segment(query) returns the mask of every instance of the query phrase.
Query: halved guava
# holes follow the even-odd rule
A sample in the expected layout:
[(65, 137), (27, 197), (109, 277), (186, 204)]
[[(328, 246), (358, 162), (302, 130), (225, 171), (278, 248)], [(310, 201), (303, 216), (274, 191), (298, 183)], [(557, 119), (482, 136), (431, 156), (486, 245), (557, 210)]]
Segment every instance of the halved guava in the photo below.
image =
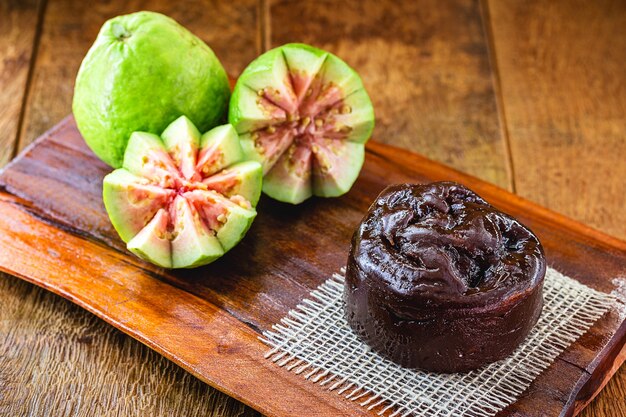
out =
[(229, 120), (240, 136), (242, 147), (247, 159), (262, 163), (264, 175), (263, 191), (272, 198), (282, 201), (297, 204), (312, 196), (334, 197), (344, 194), (352, 187), (362, 167), (364, 156), (364, 143), (370, 138), (374, 125), (373, 106), (358, 74), (343, 61), (331, 53), (303, 44), (286, 44), (265, 53), (252, 62), (244, 71), (236, 83), (230, 103)]
[(104, 177), (103, 200), (112, 223), (129, 250), (142, 258), (162, 267), (171, 268), (189, 268), (204, 265), (217, 259), (237, 244), (245, 235), (256, 215), (255, 207), (260, 197), (262, 180), (262, 165), (254, 161), (246, 161), (235, 129), (229, 125), (218, 126), (202, 135), (189, 119), (183, 116), (169, 124), (160, 137), (152, 133), (134, 132), (130, 137), (121, 168)]

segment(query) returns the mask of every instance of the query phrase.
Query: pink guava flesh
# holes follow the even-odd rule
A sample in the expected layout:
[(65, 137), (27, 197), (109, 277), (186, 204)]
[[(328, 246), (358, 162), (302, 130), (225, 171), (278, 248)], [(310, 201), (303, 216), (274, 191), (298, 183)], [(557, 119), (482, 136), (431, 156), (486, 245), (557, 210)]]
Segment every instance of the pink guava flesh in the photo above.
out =
[[(345, 141), (352, 129), (341, 122), (341, 116), (351, 113), (352, 109), (344, 103), (344, 95), (339, 87), (331, 82), (324, 84), (319, 76), (291, 73), (284, 84), (286, 93), (270, 88), (259, 90), (257, 104), (269, 115), (268, 124), (251, 132), (257, 152), (263, 157), (264, 174), (270, 172), (281, 158), (288, 160), (286, 166), (298, 167), (301, 171), (305, 166), (313, 171), (322, 169), (325, 165), (323, 161), (319, 161), (318, 151), (325, 147), (326, 139)], [(303, 175), (311, 174), (303, 171)]]
[[(246, 209), (252, 208), (250, 202), (238, 195), (227, 197), (221, 194), (228, 195), (230, 190), (238, 186), (241, 180), (235, 172), (225, 170), (215, 173), (201, 168), (210, 166), (210, 161), (218, 159), (221, 150), (214, 148), (200, 152), (201, 157), (199, 164), (195, 164), (196, 156), (179, 159), (178, 167), (174, 162), (176, 158), (170, 153), (160, 150), (152, 150), (149, 157), (144, 158), (142, 166), (142, 175), (151, 182), (150, 187), (163, 191), (157, 194), (160, 198), (154, 203), (165, 209), (164, 215), (167, 219), (166, 231), (171, 235), (175, 228), (177, 214), (175, 199), (180, 198), (186, 199), (191, 208), (191, 212), (198, 215), (203, 225), (215, 233), (225, 221), (229, 206), (237, 205)], [(139, 200), (146, 198), (146, 189), (134, 187), (130, 190), (130, 199)], [(194, 168), (189, 170), (190, 161), (194, 161)]]

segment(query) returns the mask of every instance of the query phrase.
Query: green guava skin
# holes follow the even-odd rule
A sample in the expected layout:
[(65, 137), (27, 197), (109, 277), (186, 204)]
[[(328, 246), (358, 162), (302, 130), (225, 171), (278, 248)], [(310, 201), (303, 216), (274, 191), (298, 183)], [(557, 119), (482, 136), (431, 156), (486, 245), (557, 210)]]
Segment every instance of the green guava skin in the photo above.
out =
[[(358, 73), (342, 60), (329, 52), (302, 43), (289, 43), (267, 51), (249, 64), (238, 79), (233, 91), (229, 106), (229, 123), (237, 129), (246, 159), (260, 162), (264, 167), (263, 192), (273, 199), (290, 204), (299, 204), (313, 196), (324, 197), (338, 197), (349, 191), (360, 173), (364, 160), (364, 145), (373, 133), (375, 121), (373, 106)], [(299, 152), (305, 158), (310, 158), (313, 162), (297, 165), (305, 160), (284, 159), (284, 155), (290, 152), (289, 146), (272, 155), (282, 155), (278, 158), (270, 158), (266, 149), (260, 149), (253, 136), (269, 126), (276, 127), (288, 125), (295, 116), (296, 122), (309, 115), (300, 107), (307, 96), (304, 90), (298, 91), (293, 78), (319, 79), (325, 87), (332, 85), (340, 91), (341, 103), (350, 109), (349, 115), (341, 115), (334, 121), (350, 128), (341, 140), (344, 145), (333, 146), (333, 152), (322, 150), (308, 156), (307, 152)], [(285, 97), (289, 97), (292, 91), (297, 100), (298, 110), (289, 109), (290, 104), (285, 104)], [(276, 107), (267, 107), (260, 103), (265, 98)], [(322, 171), (320, 161), (327, 161)], [(324, 119), (323, 126), (332, 119)], [(324, 142), (322, 133), (318, 140)], [(310, 149), (319, 149), (314, 144)]]
[(219, 60), (206, 44), (174, 20), (159, 13), (143, 11), (110, 19), (103, 25), (95, 42), (82, 62), (76, 80), (73, 103), (73, 111), (79, 130), (88, 145), (99, 158), (115, 169), (122, 165), (126, 145), (131, 133), (137, 131), (159, 134), (173, 121), (182, 115), (186, 115), (200, 131), (206, 131), (225, 120), (230, 93), (227, 75)]

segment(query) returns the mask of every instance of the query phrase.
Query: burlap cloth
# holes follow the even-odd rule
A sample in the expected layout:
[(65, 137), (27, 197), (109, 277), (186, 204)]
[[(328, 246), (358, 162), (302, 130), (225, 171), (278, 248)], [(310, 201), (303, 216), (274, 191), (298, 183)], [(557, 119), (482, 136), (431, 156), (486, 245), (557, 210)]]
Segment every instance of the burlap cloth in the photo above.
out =
[(265, 356), (278, 365), (296, 373), (325, 389), (329, 389), (376, 412), (393, 416), (460, 416), (483, 417), (492, 416), (513, 402), (548, 365), (599, 318), (619, 302), (615, 296), (596, 291), (548, 267), (544, 287), (545, 306), (538, 323), (523, 344), (508, 358), (472, 372), (461, 374), (437, 374), (403, 368), (383, 358), (358, 339), (349, 327), (344, 317), (342, 297), (344, 282), (343, 272), (335, 275), (321, 285), (305, 300), (263, 336), (263, 340), (273, 348)]

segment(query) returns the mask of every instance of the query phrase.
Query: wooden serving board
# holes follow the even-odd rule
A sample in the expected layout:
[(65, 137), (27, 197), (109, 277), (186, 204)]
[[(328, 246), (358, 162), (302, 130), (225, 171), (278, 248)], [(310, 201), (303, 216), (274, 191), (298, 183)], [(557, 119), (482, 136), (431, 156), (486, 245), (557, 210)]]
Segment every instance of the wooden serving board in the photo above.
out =
[[(615, 289), (614, 277), (626, 277), (626, 243), (601, 233), (524, 200), (504, 190), (404, 150), (371, 142), (367, 147), (366, 163), (356, 184), (347, 195), (334, 199), (314, 198), (296, 207), (261, 198), (258, 208), (259, 214), (245, 240), (219, 261), (197, 270), (170, 271), (151, 266), (128, 253), (109, 222), (101, 200), (101, 179), (110, 170), (92, 154), (83, 141), (72, 118), (68, 117), (21, 154), (0, 175), (0, 269), (64, 296), (167, 357), (202, 380), (270, 416), (367, 416), (368, 411), (336, 394), (311, 383), (263, 358), (268, 348), (257, 339), (314, 288), (345, 264), (352, 232), (377, 194), (389, 183), (446, 180), (459, 181), (532, 228), (544, 243), (549, 264), (583, 283), (606, 293)], [(568, 416), (576, 414), (596, 394), (625, 359), (626, 321), (614, 310), (602, 318), (534, 381), (520, 399), (499, 414), (503, 416)]]

